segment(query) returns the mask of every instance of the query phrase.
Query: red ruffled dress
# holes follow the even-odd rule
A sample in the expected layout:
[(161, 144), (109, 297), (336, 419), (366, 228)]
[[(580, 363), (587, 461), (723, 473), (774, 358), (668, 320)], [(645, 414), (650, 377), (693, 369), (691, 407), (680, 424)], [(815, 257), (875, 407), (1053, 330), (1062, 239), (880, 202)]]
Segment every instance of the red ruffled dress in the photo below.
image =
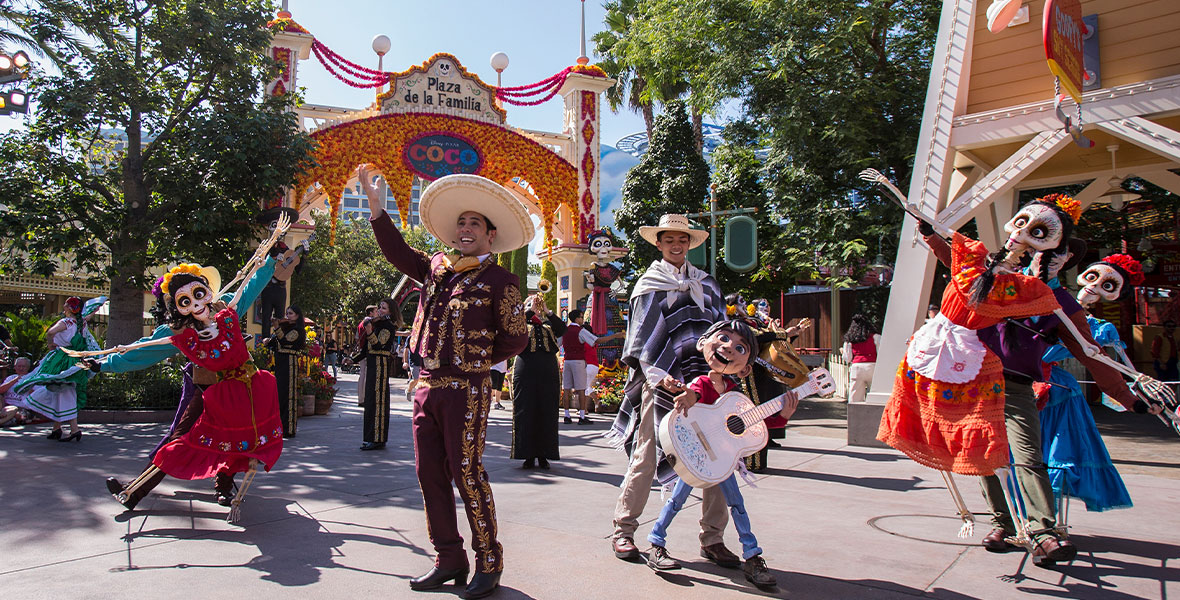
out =
[(1010, 464), (1004, 417), (1005, 393), (1003, 369), (1000, 358), (979, 340), (976, 331), (995, 325), (1007, 317), (1020, 318), (1050, 314), (1059, 307), (1051, 289), (1038, 278), (1019, 274), (997, 274), (990, 295), (978, 305), (969, 306), (971, 285), (985, 272), (988, 252), (983, 244), (955, 232), (952, 242), (952, 280), (944, 292), (940, 315), (924, 324), (911, 338), (907, 352), (898, 369), (892, 394), (885, 408), (877, 439), (931, 468), (972, 476), (991, 475), (995, 469)]
[(282, 452), (282, 427), (279, 415), (276, 380), (270, 372), (256, 369), (243, 339), (236, 311), (226, 308), (214, 316), (219, 335), (208, 341), (200, 340), (195, 329), (187, 328), (172, 337), (173, 344), (196, 365), (217, 372), (219, 380), (203, 392), (203, 412), (189, 432), (159, 449), (152, 462), (168, 475), (175, 478), (192, 480), (212, 477), (219, 472), (236, 473), (248, 470), (250, 459), (258, 459), (269, 472)]

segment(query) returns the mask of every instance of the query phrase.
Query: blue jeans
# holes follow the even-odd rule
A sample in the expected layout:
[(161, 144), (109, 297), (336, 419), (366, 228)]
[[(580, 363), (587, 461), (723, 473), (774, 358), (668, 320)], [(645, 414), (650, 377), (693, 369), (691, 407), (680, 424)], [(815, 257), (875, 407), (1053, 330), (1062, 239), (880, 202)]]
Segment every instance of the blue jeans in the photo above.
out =
[[(736, 475), (732, 475), (719, 484), (731, 513), (733, 523), (738, 533), (743, 550), (743, 559), (748, 559), (762, 553), (752, 529), (736, 479)], [(693, 488), (678, 478), (672, 494), (665, 504), (648, 537), (648, 541), (654, 545), (666, 547), (666, 536), (668, 527), (677, 514), (683, 507)]]

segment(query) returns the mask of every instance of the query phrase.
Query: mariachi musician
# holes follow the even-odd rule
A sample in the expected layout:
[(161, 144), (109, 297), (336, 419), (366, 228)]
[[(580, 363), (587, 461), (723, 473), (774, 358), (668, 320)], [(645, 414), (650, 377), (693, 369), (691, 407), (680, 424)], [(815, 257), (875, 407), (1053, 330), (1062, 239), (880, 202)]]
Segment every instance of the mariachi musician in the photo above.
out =
[[(771, 318), (765, 309), (749, 311), (740, 293), (726, 296), (727, 315), (732, 318), (742, 318), (756, 333), (759, 351), (750, 374), (740, 380), (742, 390), (756, 405), (772, 399), (807, 380), (807, 374), (810, 369), (804, 365), (789, 342), (810, 326), (810, 319), (802, 319), (797, 325), (783, 329)], [(782, 439), (788, 421), (777, 412), (765, 419), (769, 434), (766, 446), (745, 459), (746, 469), (759, 474), (767, 468), (768, 451), (771, 446), (778, 446), (774, 439)]]
[(277, 383), (279, 404), (284, 438), (295, 437), (297, 421), (300, 411), (300, 395), (298, 385), (298, 358), (306, 346), (306, 334), (304, 316), (299, 306), (291, 305), (285, 309), (284, 319), (277, 321), (271, 336), (265, 342), (274, 354), (274, 373)]
[(362, 324), (365, 334), (362, 352), (365, 356), (365, 362), (362, 404), (364, 410), (363, 443), (359, 449), (365, 451), (384, 448), (388, 437), (388, 427), (390, 412), (389, 397), (389, 379), (391, 375), (392, 357), (397, 331), (401, 328), (400, 311), (393, 309), (396, 305), (392, 299), (387, 298), (380, 301), (374, 317), (366, 317)]
[[(302, 243), (293, 248), (288, 247), (283, 240), (284, 234), (269, 251), (269, 255), (276, 260), (276, 266), (270, 281), (264, 289), (259, 299), (259, 319), (264, 333), (272, 331), (272, 320), (275, 315), (282, 313), (287, 300), (287, 281), (302, 268), (302, 256), (310, 247), (310, 243), (314, 238), (314, 234)], [(297, 210), (286, 207), (277, 207), (262, 212), (257, 218), (258, 222), (267, 226), (269, 231), (273, 232), (280, 217), (285, 214), (292, 224), (300, 218)]]

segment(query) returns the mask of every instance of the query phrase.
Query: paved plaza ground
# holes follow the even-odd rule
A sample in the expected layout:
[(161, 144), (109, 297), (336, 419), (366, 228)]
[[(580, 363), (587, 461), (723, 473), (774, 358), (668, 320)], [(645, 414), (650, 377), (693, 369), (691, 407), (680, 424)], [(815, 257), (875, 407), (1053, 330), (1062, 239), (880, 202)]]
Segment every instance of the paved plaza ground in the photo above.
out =
[[(1052, 571), (1034, 567), (1023, 553), (989, 554), (976, 544), (988, 528), (981, 518), (973, 540), (958, 540), (959, 521), (939, 475), (890, 450), (850, 447), (845, 442), (840, 402), (806, 403), (779, 450), (771, 451), (771, 471), (743, 490), (756, 534), (782, 591), (763, 594), (746, 583), (740, 571), (721, 569), (697, 557), (698, 494), (670, 530), (669, 550), (686, 568), (661, 576), (640, 565), (617, 560), (609, 550), (612, 511), (626, 460), (600, 437), (608, 423), (600, 416), (592, 426), (561, 426), (562, 459), (549, 471), (525, 471), (509, 458), (511, 411), (493, 411), (485, 459), (494, 490), (506, 565), (499, 598), (575, 599), (618, 598), (733, 598), (750, 597), (883, 599), (927, 597), (951, 600), (1015, 598), (1174, 599), (1180, 596), (1180, 489), (1176, 435), (1143, 417), (1110, 414), (1101, 424), (1137, 505), (1132, 509), (1094, 515), (1075, 504), (1071, 514), (1079, 558)], [(394, 402), (390, 443), (384, 451), (360, 452), (361, 423), (353, 376), (346, 376), (330, 415), (304, 418), (274, 472), (258, 476), (237, 526), (224, 522), (227, 509), (212, 503), (211, 482), (167, 480), (133, 512), (126, 512), (107, 495), (103, 481), (106, 476), (134, 477), (166, 427), (162, 424), (86, 424), (82, 443), (45, 441), (45, 426), (0, 429), (0, 548), (0, 599), (71, 598), (450, 598), (459, 590), (411, 593), (406, 580), (429, 569), (431, 556), (413, 464), (408, 403)], [(975, 481), (958, 478), (972, 510), (984, 509)], [(639, 533), (645, 535), (660, 506), (659, 492), (654, 490)], [(738, 551), (736, 534), (729, 528), (726, 544)]]

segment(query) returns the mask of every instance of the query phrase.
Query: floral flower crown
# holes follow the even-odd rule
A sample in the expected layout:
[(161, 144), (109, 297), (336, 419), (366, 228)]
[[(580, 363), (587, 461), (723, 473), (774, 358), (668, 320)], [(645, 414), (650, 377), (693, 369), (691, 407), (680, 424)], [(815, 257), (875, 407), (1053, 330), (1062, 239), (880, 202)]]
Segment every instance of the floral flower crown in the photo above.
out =
[(1064, 194), (1054, 193), (1038, 198), (1038, 201), (1055, 205), (1069, 216), (1075, 225), (1079, 222), (1082, 212), (1082, 208), (1079, 202), (1072, 197)]
[(1113, 254), (1102, 259), (1101, 261), (1120, 268), (1129, 275), (1129, 283), (1134, 286), (1141, 285), (1145, 279), (1140, 262), (1129, 255), (1123, 254)]
[(163, 294), (171, 295), (171, 291), (169, 287), (171, 281), (174, 276), (182, 273), (191, 275), (199, 278), (203, 278), (200, 265), (191, 263), (182, 263), (163, 275), (157, 283), (160, 290)]

